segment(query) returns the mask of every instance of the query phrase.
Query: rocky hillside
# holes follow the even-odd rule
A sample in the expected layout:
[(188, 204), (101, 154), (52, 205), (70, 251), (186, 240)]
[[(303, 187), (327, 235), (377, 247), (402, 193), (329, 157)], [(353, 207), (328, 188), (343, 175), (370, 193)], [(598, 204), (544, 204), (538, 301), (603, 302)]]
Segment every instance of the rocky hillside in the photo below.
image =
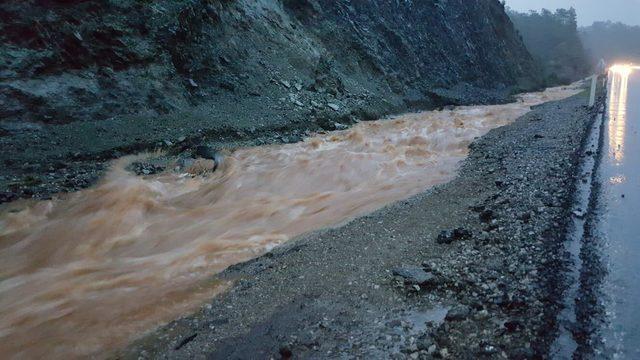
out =
[[(351, 123), (418, 108), (432, 108), (449, 104), (503, 102), (511, 92), (536, 87), (539, 83), (535, 65), (498, 0), (351, 1), (337, 0), (3, 0), (0, 5), (0, 145), (4, 150), (0, 156), (9, 176), (0, 177), (0, 185), (11, 184), (19, 194), (25, 178), (41, 172), (52, 173), (50, 163), (56, 162), (54, 169), (75, 167), (68, 162), (104, 160), (130, 152), (187, 142), (209, 141), (241, 137), (256, 139), (260, 134), (296, 130), (330, 129)], [(62, 174), (62, 188), (74, 188), (92, 181), (73, 182), (74, 174)], [(298, 134), (283, 141), (299, 139)]]
[[(309, 98), (330, 101), (353, 99), (385, 99), (397, 107), (412, 105), (428, 106), (441, 102), (446, 89), (461, 85), (490, 89), (530, 83), (530, 58), (514, 34), (511, 24), (497, 0), (455, 1), (233, 0), (92, 0), (76, 1), (54, 0), (5, 0), (0, 5), (1, 30), (0, 95), (2, 120), (56, 123), (105, 119), (126, 114), (161, 115), (199, 106), (215, 106), (227, 98), (264, 97), (269, 104), (284, 96), (292, 104), (305, 110), (312, 108)], [(470, 101), (482, 101), (486, 98), (473, 91), (466, 95)]]

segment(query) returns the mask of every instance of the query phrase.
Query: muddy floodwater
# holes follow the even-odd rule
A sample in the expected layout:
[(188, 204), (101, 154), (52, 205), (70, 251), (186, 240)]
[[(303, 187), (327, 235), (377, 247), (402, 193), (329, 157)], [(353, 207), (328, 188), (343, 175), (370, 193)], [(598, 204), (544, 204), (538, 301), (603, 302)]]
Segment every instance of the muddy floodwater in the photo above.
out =
[(12, 203), (4, 207), (0, 216), (0, 353), (9, 358), (70, 358), (94, 355), (102, 356), (161, 324), (193, 310), (230, 285), (214, 280), (214, 275), (231, 265), (254, 258), (303, 233), (339, 224), (452, 179), (471, 142), (491, 129), (508, 124), (530, 110), (530, 106), (567, 97), (581, 91), (574, 86), (521, 95), (516, 103), (502, 105), (460, 107), (450, 110), (415, 113), (379, 121), (360, 123), (348, 130), (316, 135), (296, 144), (239, 149), (231, 153), (218, 171), (207, 176), (192, 176), (171, 171), (154, 176), (138, 177), (124, 169), (135, 157), (119, 159), (100, 183), (92, 188), (49, 201)]

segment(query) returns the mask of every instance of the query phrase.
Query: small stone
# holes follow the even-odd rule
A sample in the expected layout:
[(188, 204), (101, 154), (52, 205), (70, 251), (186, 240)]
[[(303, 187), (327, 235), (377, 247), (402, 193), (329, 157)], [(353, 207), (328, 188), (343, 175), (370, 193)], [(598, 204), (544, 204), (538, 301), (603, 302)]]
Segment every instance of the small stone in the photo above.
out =
[(498, 351), (498, 350), (495, 346), (491, 345), (485, 345), (483, 346), (482, 346), (479, 352), (480, 354), (485, 355), (492, 355), (497, 353)]
[(433, 346), (435, 346), (435, 343), (432, 337), (428, 335), (424, 335), (417, 339), (417, 348), (420, 350), (427, 350), (427, 351)]
[(188, 78), (189, 85), (195, 88), (199, 87), (198, 86), (198, 85), (194, 80), (190, 78), (189, 80)]
[(340, 123), (337, 123), (336, 121), (335, 126), (336, 130), (344, 130), (348, 129), (348, 126)]
[(522, 214), (521, 213), (520, 220), (521, 220), (525, 223), (528, 223), (531, 219), (531, 214), (530, 212), (526, 212)]
[[(416, 266), (403, 266), (398, 268), (393, 269), (392, 272), (395, 276), (403, 277), (406, 285), (423, 285), (433, 281), (436, 277), (431, 273), (426, 272), (423, 268)], [(419, 291), (419, 287), (415, 290)]]
[(464, 320), (468, 318), (471, 312), (471, 309), (467, 306), (463, 305), (459, 305), (449, 310), (446, 315), (445, 320), (450, 321), (460, 321)]
[(287, 347), (281, 347), (279, 350), (279, 354), (280, 354), (283, 360), (286, 359), (291, 359), (293, 355), (292, 351)]
[(450, 244), (454, 241), (461, 240), (470, 240), (473, 236), (472, 232), (463, 228), (458, 228), (451, 230), (445, 230), (440, 233), (435, 241), (439, 244)]
[(327, 107), (328, 107), (333, 110), (335, 111), (339, 111), (340, 109), (340, 108), (337, 104), (329, 103), (328, 102)]
[(479, 218), (482, 222), (486, 223), (490, 222), (493, 218), (494, 216), (494, 212), (491, 210), (484, 210), (479, 214)]
[(517, 321), (507, 321), (509, 322), (505, 322), (504, 325), (505, 329), (510, 333), (516, 332), (519, 328), (520, 330), (521, 324)]

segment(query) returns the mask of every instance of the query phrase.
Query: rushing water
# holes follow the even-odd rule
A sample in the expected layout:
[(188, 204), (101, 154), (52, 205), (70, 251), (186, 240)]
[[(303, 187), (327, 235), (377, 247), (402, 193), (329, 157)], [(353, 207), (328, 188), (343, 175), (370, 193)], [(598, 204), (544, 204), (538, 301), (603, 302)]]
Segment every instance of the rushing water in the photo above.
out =
[(300, 234), (340, 223), (452, 179), (471, 142), (491, 129), (508, 124), (529, 111), (532, 105), (573, 95), (580, 90), (570, 87), (522, 95), (518, 102), (504, 105), (461, 107), (455, 109), (403, 115), (392, 119), (359, 124), (348, 130), (318, 135), (296, 144), (239, 149), (230, 155), (222, 168), (208, 176), (191, 176), (169, 172), (145, 178), (135, 176), (124, 170), (133, 157), (119, 159), (98, 186), (55, 200), (35, 203), (25, 202), (12, 204), (0, 213), (0, 354), (10, 358), (69, 358), (101, 354), (125, 344), (142, 333), (196, 308), (228, 285), (212, 280), (213, 276), (233, 264), (251, 259)]

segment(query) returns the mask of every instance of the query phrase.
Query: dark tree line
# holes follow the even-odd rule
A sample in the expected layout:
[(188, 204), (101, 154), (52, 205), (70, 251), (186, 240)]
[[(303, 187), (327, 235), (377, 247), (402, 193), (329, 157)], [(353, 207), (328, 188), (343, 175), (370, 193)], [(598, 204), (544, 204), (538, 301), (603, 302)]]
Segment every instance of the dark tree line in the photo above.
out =
[(559, 9), (554, 12), (544, 9), (540, 11), (532, 11), (528, 13), (521, 13), (508, 9), (509, 14), (516, 29), (520, 34), (524, 43), (541, 67), (548, 85), (572, 82), (588, 75), (592, 67), (579, 35), (577, 23), (577, 16), (574, 8), (568, 9)]
[(620, 62), (631, 62), (640, 63), (640, 26), (631, 26), (616, 22), (596, 22), (592, 26), (586, 27), (580, 29), (580, 35), (585, 46), (593, 62), (597, 63), (600, 59), (604, 59), (607, 63)]

